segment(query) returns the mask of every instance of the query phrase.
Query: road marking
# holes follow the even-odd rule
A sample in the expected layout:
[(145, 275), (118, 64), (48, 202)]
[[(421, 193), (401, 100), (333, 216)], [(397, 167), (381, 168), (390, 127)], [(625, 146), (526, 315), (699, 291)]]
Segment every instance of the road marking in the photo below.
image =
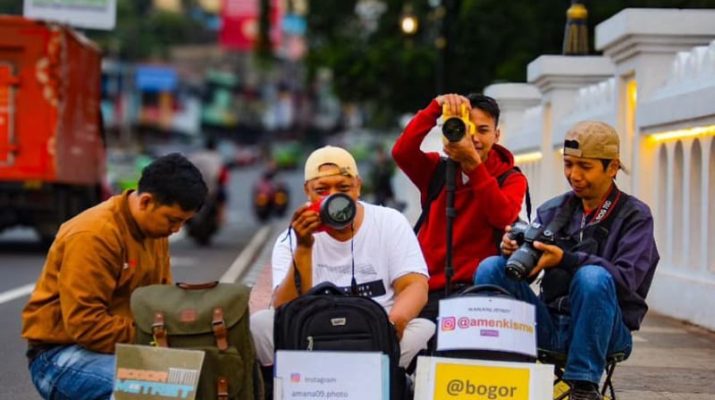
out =
[(263, 225), (244, 249), (238, 256), (229, 268), (220, 279), (220, 282), (235, 283), (240, 276), (254, 259), (257, 253), (265, 243), (271, 231), (271, 225)]
[(2, 293), (0, 293), (0, 304), (6, 303), (16, 299), (22, 297), (29, 295), (33, 290), (35, 286), (35, 283), (31, 283)]

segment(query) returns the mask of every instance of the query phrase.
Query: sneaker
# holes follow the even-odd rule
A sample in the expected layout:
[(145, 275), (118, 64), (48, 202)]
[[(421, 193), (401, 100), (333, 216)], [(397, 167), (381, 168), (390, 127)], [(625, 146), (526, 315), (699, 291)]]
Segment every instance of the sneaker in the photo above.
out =
[(602, 400), (603, 398), (599, 392), (597, 387), (590, 385), (586, 386), (578, 385), (574, 385), (569, 395), (569, 400)]

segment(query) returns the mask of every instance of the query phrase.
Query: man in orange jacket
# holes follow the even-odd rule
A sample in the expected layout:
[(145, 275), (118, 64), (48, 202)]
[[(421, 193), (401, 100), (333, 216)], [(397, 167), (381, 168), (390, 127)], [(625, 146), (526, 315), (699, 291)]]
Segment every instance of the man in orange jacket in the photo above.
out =
[(22, 312), (22, 335), (28, 342), (27, 354), (32, 381), (43, 398), (110, 399), (113, 390), (115, 361), (113, 354), (117, 343), (132, 343), (134, 339), (134, 324), (130, 308), (130, 296), (136, 287), (171, 282), (167, 237), (178, 230), (203, 204), (207, 189), (198, 169), (180, 154), (170, 154), (154, 161), (144, 169), (136, 191), (129, 190), (79, 214), (62, 225), (49, 251), (45, 264), (29, 301)]

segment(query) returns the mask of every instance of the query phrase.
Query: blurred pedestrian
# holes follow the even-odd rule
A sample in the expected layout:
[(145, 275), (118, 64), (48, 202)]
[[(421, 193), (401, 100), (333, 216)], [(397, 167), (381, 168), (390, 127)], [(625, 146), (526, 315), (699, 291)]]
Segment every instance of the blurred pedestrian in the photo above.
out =
[(374, 204), (387, 206), (391, 206), (395, 204), (395, 198), (392, 183), (392, 179), (395, 169), (395, 165), (385, 151), (382, 145), (378, 145), (375, 150), (374, 160), (369, 175), (370, 184), (374, 197)]

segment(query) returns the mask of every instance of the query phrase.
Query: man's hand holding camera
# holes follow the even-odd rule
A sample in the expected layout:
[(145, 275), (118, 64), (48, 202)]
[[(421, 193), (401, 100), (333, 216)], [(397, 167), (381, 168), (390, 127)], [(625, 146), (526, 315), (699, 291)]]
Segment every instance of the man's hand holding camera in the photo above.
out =
[(505, 227), (505, 232), (502, 238), (502, 242), (501, 243), (500, 248), (502, 255), (506, 257), (510, 257), (512, 253), (518, 249), (519, 245), (516, 240), (512, 239), (510, 232), (512, 231), (512, 227), (513, 226), (509, 225)]
[(297, 209), (293, 215), (291, 225), (296, 235), (298, 245), (304, 247), (311, 248), (314, 242), (313, 234), (321, 225), (320, 215), (311, 208), (312, 204), (311, 203), (307, 203)]
[[(451, 159), (457, 162), (465, 172), (470, 172), (476, 168), (482, 162), (481, 158), (475, 148), (470, 134), (464, 134), (458, 141), (445, 141), (443, 149), (446, 155)], [(457, 94), (446, 94), (436, 97), (436, 102), (443, 107), (446, 115), (442, 116), (459, 116), (462, 112), (462, 107), (466, 107), (468, 117), (471, 107), (469, 100), (465, 97)]]
[(537, 241), (533, 243), (535, 249), (543, 252), (533, 271), (529, 275), (529, 277), (535, 277), (541, 270), (555, 267), (560, 264), (563, 258), (563, 250), (559, 247), (552, 244), (548, 244)]
[[(553, 268), (561, 263), (564, 253), (562, 249), (553, 243), (553, 233), (543, 227), (537, 223), (529, 224), (518, 222), (513, 225), (505, 227), (505, 233), (502, 238), (500, 248), (502, 255), (508, 258), (507, 265), (507, 274), (515, 279), (524, 279), (536, 277), (544, 269)], [(544, 240), (550, 242), (545, 244)]]

